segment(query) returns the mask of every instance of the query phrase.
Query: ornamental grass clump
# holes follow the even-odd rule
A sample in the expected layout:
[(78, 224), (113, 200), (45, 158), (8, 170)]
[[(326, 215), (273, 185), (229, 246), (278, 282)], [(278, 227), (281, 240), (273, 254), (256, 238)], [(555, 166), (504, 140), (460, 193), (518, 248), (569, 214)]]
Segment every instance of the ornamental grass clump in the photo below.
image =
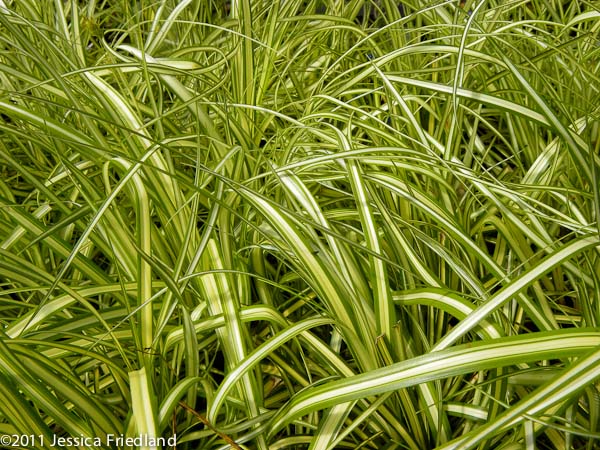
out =
[(233, 1), (102, 2), (3, 0), (0, 11), (0, 434), (33, 437), (36, 448), (56, 448), (52, 442), (97, 437), (88, 448), (110, 448), (110, 443), (145, 436), (141, 448), (169, 447), (176, 437), (177, 449), (517, 449), (591, 449), (599, 447), (600, 299), (599, 11), (593, 2), (531, 1)]

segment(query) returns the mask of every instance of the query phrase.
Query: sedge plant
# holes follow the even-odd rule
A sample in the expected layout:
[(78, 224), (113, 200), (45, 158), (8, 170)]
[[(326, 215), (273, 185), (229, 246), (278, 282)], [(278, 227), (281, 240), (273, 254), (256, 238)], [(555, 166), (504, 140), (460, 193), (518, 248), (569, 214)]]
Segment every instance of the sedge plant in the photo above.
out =
[(53, 437), (100, 437), (99, 448), (108, 448), (107, 436), (176, 437), (178, 449), (591, 449), (600, 446), (600, 268), (599, 11), (594, 2), (465, 0), (418, 1), (332, 0), (147, 1), (2, 0), (0, 12), (0, 434), (33, 435), (40, 448), (52, 448)]

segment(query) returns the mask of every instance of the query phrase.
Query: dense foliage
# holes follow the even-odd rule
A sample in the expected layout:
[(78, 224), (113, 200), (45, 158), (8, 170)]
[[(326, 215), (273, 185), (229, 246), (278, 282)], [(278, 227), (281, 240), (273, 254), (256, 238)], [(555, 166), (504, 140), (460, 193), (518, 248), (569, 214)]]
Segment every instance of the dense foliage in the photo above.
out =
[(549, 0), (388, 1), (144, 0), (134, 1), (2, 0), (0, 12), (0, 433), (41, 436), (37, 447), (50, 449), (53, 437), (100, 436), (115, 435), (177, 437), (177, 449), (471, 449), (591, 449), (600, 446), (600, 267), (599, 118), (600, 12), (594, 2)]

